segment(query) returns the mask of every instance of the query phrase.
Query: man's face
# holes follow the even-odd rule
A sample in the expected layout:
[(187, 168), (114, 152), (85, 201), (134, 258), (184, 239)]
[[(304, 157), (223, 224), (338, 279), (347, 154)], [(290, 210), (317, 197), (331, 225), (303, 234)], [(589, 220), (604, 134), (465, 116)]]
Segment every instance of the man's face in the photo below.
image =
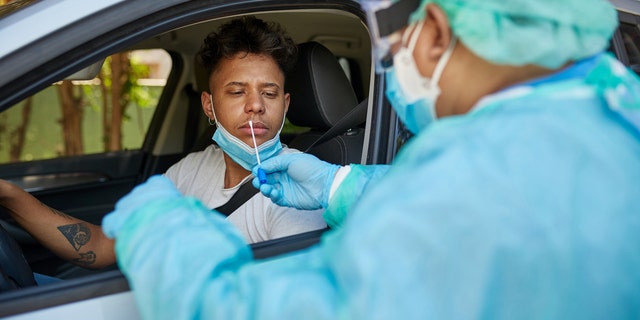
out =
[[(210, 88), (213, 100), (213, 106), (217, 119), (227, 131), (252, 147), (253, 145), (249, 120), (252, 120), (256, 141), (258, 145), (274, 137), (280, 128), (289, 104), (289, 94), (284, 94), (284, 76), (275, 61), (270, 56), (239, 53), (231, 59), (222, 58), (210, 76)], [(212, 119), (211, 105), (203, 93), (203, 110)]]

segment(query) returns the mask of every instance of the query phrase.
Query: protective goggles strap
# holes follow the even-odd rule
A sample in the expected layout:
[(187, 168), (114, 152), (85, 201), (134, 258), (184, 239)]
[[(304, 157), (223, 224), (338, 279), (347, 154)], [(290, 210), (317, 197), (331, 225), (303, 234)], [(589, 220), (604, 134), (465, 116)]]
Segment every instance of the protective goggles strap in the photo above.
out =
[(385, 37), (397, 31), (406, 26), (410, 15), (418, 8), (421, 0), (401, 0), (403, 1), (398, 1), (387, 8), (375, 12), (378, 29), (380, 37)]

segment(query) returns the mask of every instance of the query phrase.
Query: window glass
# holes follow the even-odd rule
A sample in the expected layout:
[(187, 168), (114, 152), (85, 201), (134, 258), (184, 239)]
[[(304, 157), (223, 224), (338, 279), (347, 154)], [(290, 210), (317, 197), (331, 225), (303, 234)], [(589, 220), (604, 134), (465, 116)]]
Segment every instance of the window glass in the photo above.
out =
[(620, 23), (620, 31), (623, 39), (625, 50), (629, 60), (629, 65), (636, 73), (640, 73), (640, 30), (637, 25), (628, 23)]
[(106, 59), (97, 77), (86, 81), (60, 81), (24, 100), (0, 114), (0, 163), (38, 160), (124, 150), (138, 149), (142, 146), (149, 124), (171, 68), (171, 58), (166, 51), (157, 49), (128, 51), (112, 55)]

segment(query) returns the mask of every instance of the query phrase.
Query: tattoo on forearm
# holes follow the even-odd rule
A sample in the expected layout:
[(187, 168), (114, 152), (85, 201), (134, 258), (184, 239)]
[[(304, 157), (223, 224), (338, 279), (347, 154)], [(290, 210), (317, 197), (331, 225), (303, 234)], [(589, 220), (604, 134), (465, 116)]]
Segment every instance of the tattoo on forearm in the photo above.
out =
[(59, 231), (63, 234), (76, 251), (79, 251), (81, 247), (85, 245), (90, 241), (91, 237), (91, 232), (89, 228), (83, 223), (79, 223), (75, 224), (65, 225), (58, 227)]
[(68, 219), (73, 219), (70, 216), (60, 211), (42, 204), (44, 206), (50, 210), (53, 213), (59, 216), (61, 216)]
[(73, 262), (79, 265), (83, 265), (86, 266), (90, 265), (94, 263), (96, 259), (96, 254), (92, 251), (90, 251), (86, 253), (79, 253), (80, 257), (81, 258), (74, 259)]

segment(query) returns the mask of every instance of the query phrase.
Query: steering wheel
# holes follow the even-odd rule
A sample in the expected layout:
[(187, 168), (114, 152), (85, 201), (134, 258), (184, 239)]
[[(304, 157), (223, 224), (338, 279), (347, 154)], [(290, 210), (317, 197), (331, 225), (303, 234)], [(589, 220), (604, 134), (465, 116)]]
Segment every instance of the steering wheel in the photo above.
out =
[(19, 245), (0, 224), (0, 292), (3, 292), (25, 287), (36, 285), (33, 273)]

